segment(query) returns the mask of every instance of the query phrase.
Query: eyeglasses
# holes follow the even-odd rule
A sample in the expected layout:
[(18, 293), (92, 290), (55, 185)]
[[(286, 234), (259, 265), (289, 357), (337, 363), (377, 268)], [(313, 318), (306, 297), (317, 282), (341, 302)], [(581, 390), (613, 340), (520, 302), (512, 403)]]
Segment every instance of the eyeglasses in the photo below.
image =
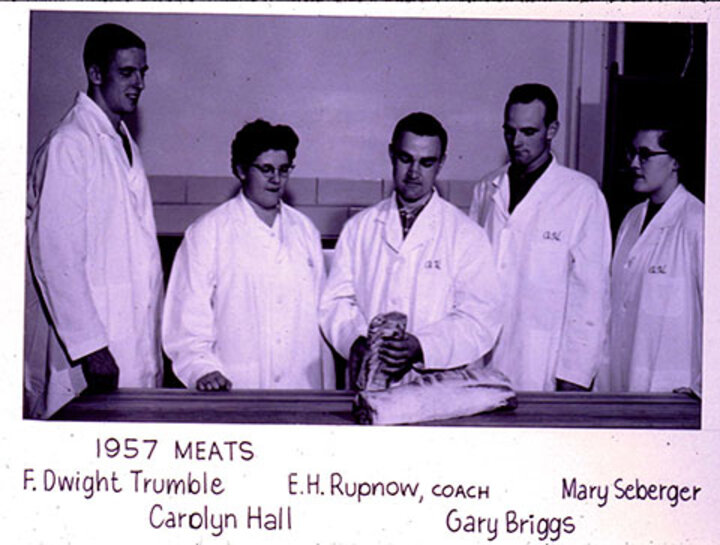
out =
[(292, 170), (293, 170), (295, 165), (289, 164), (285, 164), (280, 166), (276, 168), (274, 165), (268, 164), (256, 164), (254, 163), (250, 166), (255, 168), (267, 178), (272, 178), (276, 173), (281, 178), (287, 178)]
[(671, 154), (667, 151), (657, 151), (651, 150), (645, 147), (642, 147), (638, 149), (630, 148), (626, 150), (626, 157), (628, 162), (631, 163), (634, 159), (637, 156), (641, 164), (645, 164), (649, 159), (655, 156), (663, 155), (667, 155)]

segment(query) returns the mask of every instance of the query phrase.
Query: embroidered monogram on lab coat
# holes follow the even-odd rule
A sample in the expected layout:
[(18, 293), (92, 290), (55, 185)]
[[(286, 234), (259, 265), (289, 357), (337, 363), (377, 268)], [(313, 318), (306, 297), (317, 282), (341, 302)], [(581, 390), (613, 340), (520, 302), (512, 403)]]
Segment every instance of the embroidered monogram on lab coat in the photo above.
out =
[(667, 265), (651, 265), (648, 269), (648, 273), (653, 274), (667, 274)]
[(544, 240), (561, 241), (561, 237), (562, 231), (545, 231), (542, 236)]

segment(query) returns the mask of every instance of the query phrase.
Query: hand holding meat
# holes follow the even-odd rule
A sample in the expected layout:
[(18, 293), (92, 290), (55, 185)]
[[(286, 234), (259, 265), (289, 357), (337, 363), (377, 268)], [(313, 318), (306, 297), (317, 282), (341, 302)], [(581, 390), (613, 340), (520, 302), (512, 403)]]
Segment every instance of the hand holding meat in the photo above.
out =
[[(372, 319), (368, 327), (367, 346), (359, 366), (354, 362), (355, 368), (359, 368), (358, 376), (355, 385), (357, 390), (379, 390), (387, 388), (393, 380), (398, 380), (410, 369), (412, 364), (407, 363), (407, 356), (414, 348), (405, 342), (408, 336), (406, 332), (407, 317), (398, 311), (383, 314), (379, 314)], [(420, 343), (415, 338), (418, 348)]]
[(389, 337), (382, 337), (378, 345), (378, 355), (380, 359), (387, 367), (395, 379), (399, 379), (411, 369), (413, 364), (422, 360), (422, 349), (419, 340), (413, 334), (405, 333), (403, 337), (399, 338)]

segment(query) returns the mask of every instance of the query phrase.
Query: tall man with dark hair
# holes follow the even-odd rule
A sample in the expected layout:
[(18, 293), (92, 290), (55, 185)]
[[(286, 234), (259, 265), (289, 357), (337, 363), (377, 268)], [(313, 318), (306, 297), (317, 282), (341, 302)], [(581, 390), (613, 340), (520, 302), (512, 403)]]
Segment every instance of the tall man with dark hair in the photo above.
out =
[(79, 92), (73, 106), (36, 152), (29, 175), (27, 221), (28, 265), (26, 288), (25, 411), (27, 417), (48, 417), (86, 387), (90, 391), (108, 391), (120, 386), (151, 387), (160, 385), (161, 363), (159, 324), (162, 289), (162, 271), (148, 184), (138, 149), (122, 119), (135, 111), (145, 84), (146, 44), (134, 33), (119, 25), (105, 24), (94, 29), (87, 37), (83, 57), (88, 83), (87, 94)]
[(391, 196), (348, 220), (339, 238), (329, 279), (321, 300), (321, 325), (326, 336), (339, 354), (346, 358), (366, 349), (368, 324), (378, 314), (396, 311), (407, 316), (406, 334), (400, 339), (383, 339), (378, 355), (399, 380), (406, 379), (417, 369), (445, 369), (461, 366), (479, 359), (493, 347), (500, 328), (499, 289), (490, 246), (484, 233), (459, 210), (439, 196), (434, 190), (435, 180), (444, 162), (447, 143), (447, 132), (433, 116), (419, 112), (408, 115), (397, 124), (389, 148), (395, 191)]
[(560, 165), (551, 153), (551, 144), (559, 129), (557, 100), (551, 89), (542, 84), (525, 84), (513, 88), (506, 103), (503, 130), (510, 163), (486, 175), (475, 188), (470, 214), (472, 218), (485, 228), (493, 247), (505, 302), (504, 327), (497, 345), (489, 359), (492, 365), (510, 377), (515, 388), (521, 390), (573, 390), (590, 388), (598, 368), (606, 359), (609, 312), (609, 268), (611, 253), (611, 238), (606, 202), (595, 181), (583, 174)]

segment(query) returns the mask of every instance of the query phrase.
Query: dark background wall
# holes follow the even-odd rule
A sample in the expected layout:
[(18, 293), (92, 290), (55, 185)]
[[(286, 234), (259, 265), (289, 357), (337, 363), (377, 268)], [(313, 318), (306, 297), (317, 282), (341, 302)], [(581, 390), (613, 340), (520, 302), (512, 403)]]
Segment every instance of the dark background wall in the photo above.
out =
[(631, 206), (643, 199), (642, 195), (634, 195), (626, 167), (625, 150), (636, 125), (656, 122), (673, 124), (680, 132), (683, 154), (680, 174), (682, 183), (700, 199), (704, 201), (705, 187), (707, 64), (707, 25), (701, 24), (654, 23), (630, 23), (624, 25), (624, 45), (621, 69), (617, 64), (611, 66), (607, 114), (608, 137), (606, 147), (603, 186), (610, 208), (614, 232)]

